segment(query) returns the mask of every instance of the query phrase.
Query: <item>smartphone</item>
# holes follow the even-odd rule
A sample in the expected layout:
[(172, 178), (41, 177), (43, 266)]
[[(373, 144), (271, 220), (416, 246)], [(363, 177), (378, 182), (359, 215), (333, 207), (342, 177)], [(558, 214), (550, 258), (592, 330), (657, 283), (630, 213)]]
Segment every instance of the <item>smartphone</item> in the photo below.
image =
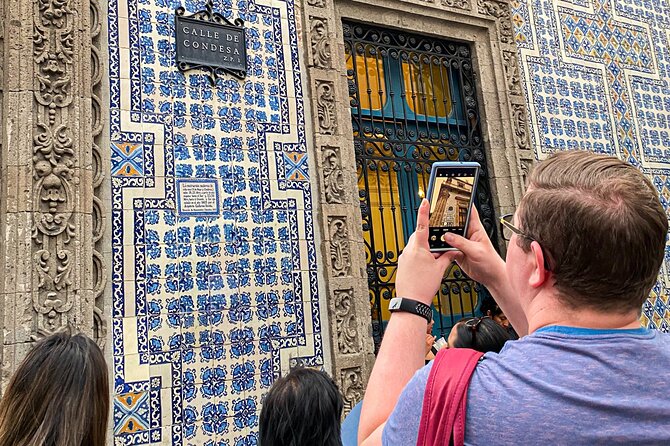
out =
[(474, 198), (479, 173), (481, 166), (475, 162), (437, 162), (432, 165), (428, 193), (430, 204), (429, 241), (430, 251), (435, 252), (447, 251), (456, 249), (443, 241), (443, 235), (448, 232), (454, 233), (463, 236), (467, 235), (467, 229)]

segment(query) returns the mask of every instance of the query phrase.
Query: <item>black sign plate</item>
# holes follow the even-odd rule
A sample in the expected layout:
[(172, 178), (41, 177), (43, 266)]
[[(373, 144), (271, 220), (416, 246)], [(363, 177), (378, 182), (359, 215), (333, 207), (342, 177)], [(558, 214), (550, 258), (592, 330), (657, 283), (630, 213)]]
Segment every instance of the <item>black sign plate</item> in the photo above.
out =
[(246, 43), (243, 22), (239, 19), (233, 24), (219, 14), (212, 11), (212, 4), (211, 0), (207, 3), (206, 10), (185, 18), (183, 8), (177, 9), (175, 17), (176, 37), (176, 58), (179, 69), (183, 71), (195, 68), (205, 69), (214, 83), (216, 76), (221, 76), (226, 72), (241, 78), (246, 77)]

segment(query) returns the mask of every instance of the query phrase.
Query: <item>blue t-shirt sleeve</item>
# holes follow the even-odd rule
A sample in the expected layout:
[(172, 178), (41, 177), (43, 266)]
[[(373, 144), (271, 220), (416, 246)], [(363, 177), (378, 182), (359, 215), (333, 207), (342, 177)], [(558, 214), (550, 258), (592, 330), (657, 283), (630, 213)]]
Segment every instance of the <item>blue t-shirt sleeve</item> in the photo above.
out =
[(404, 388), (392, 413), (386, 423), (382, 436), (382, 444), (385, 446), (407, 446), (416, 445), (421, 415), (425, 389), (433, 362), (431, 361), (428, 365), (417, 371), (412, 378)]

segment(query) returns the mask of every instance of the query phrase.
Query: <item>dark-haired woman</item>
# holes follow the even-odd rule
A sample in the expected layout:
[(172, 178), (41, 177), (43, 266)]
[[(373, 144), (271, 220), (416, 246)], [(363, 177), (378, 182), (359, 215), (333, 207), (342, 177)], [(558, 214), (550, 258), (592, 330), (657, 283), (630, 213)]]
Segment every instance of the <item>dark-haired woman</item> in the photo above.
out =
[(449, 335), (447, 342), (449, 348), (468, 348), (483, 352), (499, 352), (507, 341), (513, 338), (507, 330), (487, 316), (462, 319), (454, 325)]
[(107, 368), (102, 352), (92, 340), (80, 334), (74, 336), (61, 332), (40, 340), (22, 362), (10, 380), (0, 404), (0, 445), (7, 446), (105, 446), (109, 406), (109, 394)]
[(259, 426), (260, 446), (341, 446), (340, 423), (343, 407), (343, 401), (335, 383), (325, 372), (307, 368), (298, 368), (276, 381), (265, 398), (261, 412)]

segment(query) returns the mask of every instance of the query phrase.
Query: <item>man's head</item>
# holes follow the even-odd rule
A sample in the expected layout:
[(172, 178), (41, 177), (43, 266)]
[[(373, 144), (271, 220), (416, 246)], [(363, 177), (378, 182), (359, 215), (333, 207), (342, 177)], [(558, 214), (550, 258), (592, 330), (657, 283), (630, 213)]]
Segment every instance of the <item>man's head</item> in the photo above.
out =
[(259, 425), (260, 445), (271, 446), (275, 445), (290, 446), (312, 445), (341, 446), (340, 424), (343, 407), (343, 401), (335, 383), (325, 372), (307, 368), (298, 368), (276, 381), (265, 398), (261, 412)]
[[(655, 282), (663, 259), (668, 225), (667, 217), (653, 185), (640, 171), (616, 158), (579, 151), (558, 152), (538, 164), (530, 175), (527, 192), (523, 198), (515, 216), (515, 223), (526, 236), (515, 235), (508, 250), (508, 272), (510, 280), (518, 281), (514, 288), (553, 286), (562, 304), (574, 309), (585, 308), (621, 314), (639, 310)], [(543, 265), (551, 272), (542, 276)], [(532, 279), (522, 283), (524, 274)]]

